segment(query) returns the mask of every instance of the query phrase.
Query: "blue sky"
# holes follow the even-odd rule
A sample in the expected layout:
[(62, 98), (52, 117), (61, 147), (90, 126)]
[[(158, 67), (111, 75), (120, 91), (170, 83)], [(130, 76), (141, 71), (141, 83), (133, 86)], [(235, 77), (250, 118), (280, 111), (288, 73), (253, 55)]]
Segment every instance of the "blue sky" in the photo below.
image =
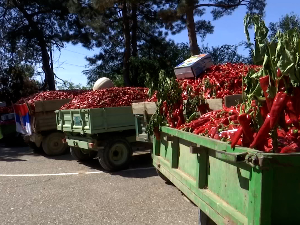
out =
[[(85, 59), (86, 56), (92, 56), (98, 52), (94, 51), (91, 51), (84, 48), (80, 45), (67, 44), (65, 48), (60, 51), (62, 52), (54, 51), (55, 72), (59, 78), (73, 82), (76, 84), (86, 85), (87, 81), (86, 76), (81, 72), (87, 68), (87, 62)], [(225, 44), (235, 44), (246, 40), (244, 30), (243, 21), (246, 11), (245, 7), (239, 7), (232, 15), (224, 17), (211, 23), (215, 26), (215, 30), (213, 34), (207, 36), (203, 43), (199, 37), (198, 39), (198, 43), (201, 47), (202, 44), (211, 46), (215, 46)], [(271, 22), (276, 22), (283, 16), (288, 13), (294, 12), (295, 14), (300, 15), (300, 0), (267, 0), (265, 21), (267, 25)], [(169, 36), (169, 38), (174, 40), (179, 43), (182, 42), (188, 42), (187, 31), (186, 30), (174, 36)], [(204, 18), (207, 19), (211, 19), (211, 15), (207, 9), (207, 13)]]

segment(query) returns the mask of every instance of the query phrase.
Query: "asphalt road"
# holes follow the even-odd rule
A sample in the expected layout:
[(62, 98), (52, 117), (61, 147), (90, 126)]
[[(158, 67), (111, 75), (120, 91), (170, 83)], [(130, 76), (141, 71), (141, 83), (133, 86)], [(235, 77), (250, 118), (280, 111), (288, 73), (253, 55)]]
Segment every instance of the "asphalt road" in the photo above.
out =
[(155, 169), (151, 165), (151, 158), (150, 154), (135, 155), (130, 169), (123, 171), (109, 174), (101, 170), (97, 160), (93, 160), (84, 164), (72, 159), (71, 154), (50, 158), (32, 153), (32, 150), (26, 147), (18, 147), (6, 148), (0, 146), (0, 224), (11, 224), (15, 225), (22, 224), (30, 225), (41, 224), (54, 224), (73, 225), (77, 224), (92, 225), (120, 224), (141, 225), (145, 224), (158, 225), (170, 224), (175, 225), (179, 224), (190, 225), (197, 224), (198, 209), (192, 203), (188, 202), (177, 188), (171, 185), (167, 185), (156, 173)]

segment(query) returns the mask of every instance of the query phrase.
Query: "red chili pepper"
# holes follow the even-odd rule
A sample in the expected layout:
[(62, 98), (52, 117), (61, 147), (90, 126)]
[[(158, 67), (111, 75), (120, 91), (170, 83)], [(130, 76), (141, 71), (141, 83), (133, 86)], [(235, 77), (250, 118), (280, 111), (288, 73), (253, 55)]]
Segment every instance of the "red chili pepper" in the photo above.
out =
[(252, 119), (250, 115), (246, 114), (243, 114), (238, 117), (238, 120), (243, 130), (243, 135), (244, 139), (246, 138), (249, 143), (252, 143), (253, 139), (253, 131), (251, 127), (251, 125)]
[(214, 137), (218, 130), (217, 127), (212, 127), (209, 132), (208, 135), (210, 137)]
[(213, 139), (220, 140), (220, 138), (218, 134), (216, 134), (212, 137), (215, 138)]
[[(289, 96), (286, 104), (286, 112), (288, 115), (292, 123), (296, 126), (300, 125), (299, 124), (298, 120), (298, 116), (294, 107), (294, 102), (295, 104), (297, 100), (295, 99), (294, 98), (292, 102), (292, 97)], [(298, 100), (299, 102), (299, 99)]]
[(292, 125), (292, 121), (289, 116), (290, 115), (285, 114), (285, 122), (287, 126), (291, 126)]
[(299, 146), (296, 144), (294, 143), (288, 146), (283, 147), (280, 152), (281, 153), (294, 153), (299, 151)]
[(242, 127), (239, 127), (238, 129), (234, 134), (233, 138), (231, 140), (231, 148), (234, 148), (236, 144), (237, 144), (243, 133), (243, 131)]
[(271, 129), (270, 124), (270, 118), (271, 118), (269, 114), (268, 114), (262, 126), (259, 130), (253, 141), (250, 146), (252, 148), (254, 148), (262, 143), (267, 140), (267, 138)]
[(209, 121), (211, 120), (208, 118), (199, 118), (201, 119), (196, 120), (191, 123), (191, 127), (194, 131), (194, 129), (198, 128), (198, 127), (203, 125)]
[(275, 126), (278, 121), (281, 114), (283, 110), (286, 105), (286, 102), (288, 97), (286, 93), (282, 92), (278, 92), (275, 97), (270, 113), (270, 125), (271, 129)]
[(273, 99), (269, 98), (269, 94), (267, 92), (269, 84), (269, 78), (270, 80), (269, 76), (265, 76), (263, 77), (262, 77), (259, 79), (260, 85), (263, 91), (264, 95), (266, 99), (267, 106), (269, 111), (271, 110), (273, 102)]
[(267, 152), (271, 152), (273, 149), (273, 143), (271, 138), (270, 137), (267, 141), (266, 145), (264, 145), (264, 151)]

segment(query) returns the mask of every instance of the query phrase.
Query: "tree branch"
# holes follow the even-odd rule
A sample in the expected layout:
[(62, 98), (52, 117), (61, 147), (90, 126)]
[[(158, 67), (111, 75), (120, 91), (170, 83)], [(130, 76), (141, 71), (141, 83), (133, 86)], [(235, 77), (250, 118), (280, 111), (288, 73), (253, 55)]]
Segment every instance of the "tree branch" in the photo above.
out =
[(242, 2), (250, 2), (248, 1), (240, 0), (238, 3), (234, 4), (201, 4), (195, 5), (195, 8), (204, 7), (214, 7), (223, 8), (227, 9), (232, 8), (243, 5), (247, 5), (248, 4)]

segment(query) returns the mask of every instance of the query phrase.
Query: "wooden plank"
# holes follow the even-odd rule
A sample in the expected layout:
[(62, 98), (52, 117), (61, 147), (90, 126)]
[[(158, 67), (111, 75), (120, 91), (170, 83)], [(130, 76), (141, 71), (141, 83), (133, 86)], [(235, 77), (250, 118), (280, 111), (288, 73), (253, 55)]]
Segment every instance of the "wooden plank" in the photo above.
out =
[(223, 108), (223, 103), (222, 99), (207, 99), (207, 103), (209, 104), (209, 108), (213, 110), (219, 110)]
[(35, 132), (45, 131), (50, 130), (55, 130), (57, 129), (56, 118), (56, 114), (53, 112), (48, 112), (44, 113), (35, 113), (34, 122), (34, 128)]
[(145, 102), (145, 110), (146, 110), (148, 114), (152, 115), (155, 114), (156, 110), (157, 106), (156, 108), (156, 103), (154, 102)]
[(231, 95), (225, 96), (224, 100), (226, 108), (227, 107), (236, 106), (237, 104), (242, 103), (242, 95), (240, 94), (236, 94), (238, 95)]
[(35, 102), (35, 112), (43, 112), (59, 110), (61, 106), (62, 106), (67, 103), (71, 101), (73, 99), (58, 99), (56, 100), (38, 101)]
[(132, 103), (132, 110), (133, 114), (144, 114), (145, 106), (145, 102), (140, 102), (138, 103)]
[[(154, 102), (140, 102), (138, 103), (132, 103), (132, 108), (133, 114), (144, 114), (144, 110), (146, 110), (146, 111), (149, 115), (153, 115), (156, 111), (156, 103)], [(222, 107), (223, 102), (222, 99), (207, 99), (207, 103), (208, 103), (210, 108), (213, 110), (217, 110), (222, 109), (223, 105)], [(187, 100), (183, 101), (186, 102), (186, 101)]]

